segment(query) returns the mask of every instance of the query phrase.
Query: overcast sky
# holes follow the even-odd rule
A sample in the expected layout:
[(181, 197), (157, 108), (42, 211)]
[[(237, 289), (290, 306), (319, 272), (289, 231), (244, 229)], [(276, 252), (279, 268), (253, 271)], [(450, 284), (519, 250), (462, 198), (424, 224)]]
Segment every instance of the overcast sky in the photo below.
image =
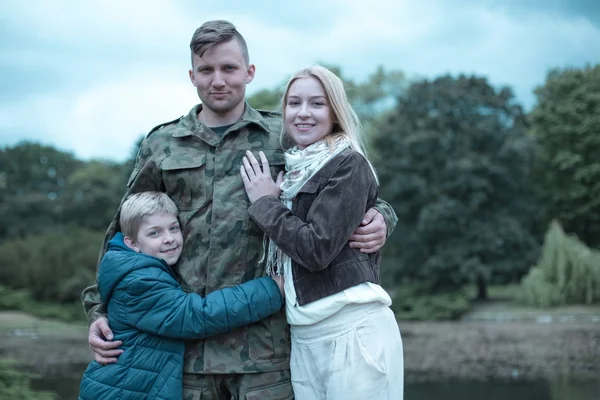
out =
[(130, 154), (135, 140), (156, 125), (187, 113), (198, 101), (195, 90), (188, 80), (190, 38), (194, 30), (208, 19), (227, 19), (234, 23), (248, 42), (251, 60), (256, 66), (256, 78), (247, 89), (249, 93), (264, 88), (273, 88), (298, 69), (320, 61), (341, 66), (344, 74), (360, 82), (381, 65), (390, 70), (402, 70), (410, 77), (433, 77), (446, 73), (473, 73), (488, 77), (492, 85), (511, 85), (519, 102), (529, 109), (534, 103), (533, 89), (544, 82), (546, 72), (551, 68), (600, 63), (600, 0), (321, 0), (315, 1), (249, 0), (102, 0), (3, 0), (0, 15), (0, 148), (26, 139), (38, 141), (73, 153), (81, 159), (100, 158), (122, 161)]

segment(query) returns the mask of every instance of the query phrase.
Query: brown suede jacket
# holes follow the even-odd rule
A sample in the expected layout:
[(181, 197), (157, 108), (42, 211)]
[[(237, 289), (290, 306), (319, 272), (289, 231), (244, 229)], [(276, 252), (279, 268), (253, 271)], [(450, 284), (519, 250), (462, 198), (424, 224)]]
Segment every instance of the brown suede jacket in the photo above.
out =
[(300, 190), (293, 202), (291, 211), (274, 196), (264, 196), (255, 201), (248, 210), (251, 217), (278, 247), (291, 257), (297, 304), (303, 305), (347, 289), (363, 282), (380, 283), (379, 265), (380, 252), (365, 254), (349, 247), (348, 242), (350, 236), (360, 224), (366, 210), (375, 206), (378, 194), (378, 187), (370, 167), (363, 156), (351, 149), (347, 149), (326, 163)]

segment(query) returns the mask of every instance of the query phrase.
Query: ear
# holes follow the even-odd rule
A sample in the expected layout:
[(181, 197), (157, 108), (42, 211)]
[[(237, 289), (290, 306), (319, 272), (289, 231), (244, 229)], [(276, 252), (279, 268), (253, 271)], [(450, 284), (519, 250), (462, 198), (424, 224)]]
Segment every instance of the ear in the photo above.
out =
[(246, 82), (247, 84), (251, 82), (254, 78), (255, 74), (255, 65), (253, 64), (249, 64), (247, 68), (247, 75)]
[(128, 236), (125, 236), (124, 238), (124, 242), (128, 248), (129, 247), (132, 250), (139, 253), (141, 251), (138, 245), (135, 240)]
[(190, 80), (194, 87), (196, 87), (196, 85), (194, 77), (194, 72), (191, 68), (188, 72)]

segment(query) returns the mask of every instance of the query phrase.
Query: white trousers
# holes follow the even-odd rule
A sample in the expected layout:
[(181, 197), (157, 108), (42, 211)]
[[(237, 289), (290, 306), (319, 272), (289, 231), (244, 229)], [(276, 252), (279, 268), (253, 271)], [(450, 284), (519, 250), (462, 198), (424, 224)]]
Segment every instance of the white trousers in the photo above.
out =
[(390, 308), (380, 302), (364, 304), (350, 304), (332, 316), (314, 325), (302, 326), (291, 326), (292, 350), (290, 363), (292, 385), (296, 400), (402, 400), (404, 371), (403, 364), (403, 348), (399, 329), (393, 313)]

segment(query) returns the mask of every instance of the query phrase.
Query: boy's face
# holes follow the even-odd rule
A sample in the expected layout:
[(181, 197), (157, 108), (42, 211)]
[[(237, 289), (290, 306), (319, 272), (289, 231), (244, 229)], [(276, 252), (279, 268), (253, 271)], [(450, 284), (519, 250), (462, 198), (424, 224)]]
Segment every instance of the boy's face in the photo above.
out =
[(129, 237), (125, 237), (125, 242), (132, 250), (164, 260), (167, 264), (171, 266), (175, 264), (182, 253), (183, 237), (177, 217), (169, 214), (158, 214), (147, 217), (141, 225), (137, 233), (136, 240)]

